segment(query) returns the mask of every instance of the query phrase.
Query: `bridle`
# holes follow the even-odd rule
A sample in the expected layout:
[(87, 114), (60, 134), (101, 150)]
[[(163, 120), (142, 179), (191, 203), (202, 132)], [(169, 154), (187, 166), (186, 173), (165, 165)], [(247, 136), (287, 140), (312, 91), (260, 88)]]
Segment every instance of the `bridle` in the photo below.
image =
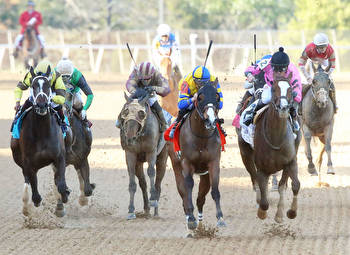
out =
[[(31, 85), (32, 84), (30, 91), (31, 95), (33, 99), (34, 112), (40, 115), (44, 115), (47, 113), (43, 114), (42, 109), (48, 109), (49, 105), (50, 100), (51, 102), (52, 94), (51, 87), (49, 86), (49, 95), (46, 94), (43, 90), (43, 86), (46, 81), (49, 85), (50, 84), (50, 83), (49, 79), (45, 76), (42, 75), (36, 76), (32, 79)], [(46, 99), (47, 105), (46, 103), (45, 107), (39, 106), (37, 101), (40, 96), (42, 96)], [(35, 96), (34, 93), (33, 84), (35, 83), (39, 83), (39, 94), (38, 92)]]
[[(134, 100), (127, 104), (122, 111), (121, 117), (124, 123), (123, 122), (122, 129), (122, 133), (125, 134), (127, 133), (125, 129), (125, 125), (128, 121), (132, 120), (136, 121), (139, 125), (140, 126), (136, 134), (136, 139), (143, 135), (145, 126), (145, 124), (150, 107), (147, 103), (144, 107), (138, 103), (138, 99), (134, 99)], [(145, 115), (144, 114), (145, 117), (141, 119), (138, 116), (139, 111), (143, 111)], [(123, 114), (124, 110), (128, 110), (128, 114), (124, 117)]]

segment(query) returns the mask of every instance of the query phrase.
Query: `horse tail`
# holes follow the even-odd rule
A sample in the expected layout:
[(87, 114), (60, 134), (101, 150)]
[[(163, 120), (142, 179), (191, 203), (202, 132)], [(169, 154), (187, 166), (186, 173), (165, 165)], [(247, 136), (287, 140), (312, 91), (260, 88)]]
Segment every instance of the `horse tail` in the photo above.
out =
[(317, 160), (318, 168), (321, 169), (322, 162), (323, 158), (323, 155), (325, 151), (325, 146), (323, 143), (323, 146), (320, 152), (319, 156)]

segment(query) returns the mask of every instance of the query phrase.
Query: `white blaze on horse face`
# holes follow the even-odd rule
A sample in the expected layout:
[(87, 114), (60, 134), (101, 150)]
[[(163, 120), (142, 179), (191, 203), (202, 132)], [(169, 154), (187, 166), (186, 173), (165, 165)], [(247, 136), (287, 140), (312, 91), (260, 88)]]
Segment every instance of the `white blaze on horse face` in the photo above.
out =
[(39, 79), (38, 81), (40, 88), (40, 92), (44, 92), (43, 91), (44, 80), (43, 79)]
[(208, 105), (209, 107), (207, 110), (208, 120), (209, 118), (210, 123), (214, 123), (214, 122), (216, 118), (215, 119), (215, 114), (214, 110), (212, 106)]
[[(286, 81), (279, 81), (278, 84), (279, 88), (280, 86), (281, 93), (281, 97), (285, 97), (287, 96), (287, 92), (290, 87), (289, 83)], [(283, 108), (287, 107), (288, 106), (288, 102), (286, 98), (281, 98), (280, 103), (280, 107)]]

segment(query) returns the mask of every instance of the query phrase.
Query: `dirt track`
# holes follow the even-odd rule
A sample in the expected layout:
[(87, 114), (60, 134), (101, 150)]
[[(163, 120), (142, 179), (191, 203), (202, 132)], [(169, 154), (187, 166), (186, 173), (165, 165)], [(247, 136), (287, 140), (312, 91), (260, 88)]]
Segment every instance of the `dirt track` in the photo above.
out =
[[(237, 82), (223, 82), (224, 106), (221, 116), (225, 118), (228, 135), (226, 150), (222, 155), (220, 188), (223, 213), (227, 227), (218, 231), (216, 238), (186, 239), (185, 219), (180, 198), (177, 192), (170, 162), (163, 182), (159, 213), (161, 217), (148, 219), (140, 217), (132, 221), (126, 221), (129, 196), (128, 189), (128, 176), (123, 152), (120, 145), (119, 132), (114, 126), (115, 119), (124, 101), (120, 79), (115, 82), (103, 83), (93, 86), (95, 97), (92, 107), (87, 116), (93, 121), (93, 148), (89, 158), (91, 170), (91, 180), (98, 185), (87, 207), (80, 207), (77, 201), (79, 195), (78, 182), (75, 171), (72, 167), (68, 167), (66, 177), (68, 186), (73, 190), (66, 206), (67, 215), (62, 220), (51, 214), (55, 204), (52, 194), (53, 176), (50, 167), (39, 171), (39, 191), (44, 199), (41, 207), (33, 208), (31, 217), (25, 217), (21, 215), (23, 180), (21, 169), (13, 162), (9, 145), (9, 129), (13, 116), (13, 88), (17, 83), (12, 77), (7, 80), (2, 76), (0, 83), (0, 126), (1, 130), (0, 141), (0, 254), (153, 254), (323, 254), (350, 254), (350, 226), (348, 222), (350, 215), (350, 163), (349, 159), (350, 145), (350, 89), (346, 88), (346, 80), (338, 88), (338, 102), (340, 109), (336, 117), (333, 144), (333, 159), (336, 175), (330, 176), (323, 175), (323, 180), (330, 184), (331, 188), (315, 188), (318, 177), (310, 177), (306, 170), (307, 163), (302, 144), (299, 151), (298, 161), (301, 185), (298, 216), (294, 221), (286, 218), (283, 224), (276, 224), (273, 220), (279, 193), (270, 193), (270, 207), (267, 220), (261, 221), (256, 215), (255, 195), (252, 190), (249, 177), (243, 166), (237, 145), (237, 138), (231, 124), (237, 100), (242, 93)], [(207, 226), (215, 226), (215, 205), (209, 193), (204, 210), (204, 219)], [(143, 207), (140, 187), (138, 187), (135, 200), (136, 211), (141, 213)], [(286, 210), (291, 203), (292, 193), (288, 188)], [(320, 149), (314, 144), (314, 159)]]

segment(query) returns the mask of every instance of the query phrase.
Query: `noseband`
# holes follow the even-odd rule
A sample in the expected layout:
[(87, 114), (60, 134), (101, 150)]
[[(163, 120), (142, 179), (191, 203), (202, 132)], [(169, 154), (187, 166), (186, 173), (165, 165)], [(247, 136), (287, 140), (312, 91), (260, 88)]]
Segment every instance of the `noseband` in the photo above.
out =
[[(137, 122), (140, 126), (140, 127), (137, 133), (136, 134), (136, 138), (140, 137), (143, 133), (148, 113), (150, 109), (150, 107), (147, 103), (143, 108), (143, 106), (139, 104), (137, 99), (134, 99), (131, 103), (127, 104), (127, 106), (123, 111), (127, 109), (129, 111), (126, 117), (121, 116), (124, 121), (124, 125), (122, 125), (122, 129), (124, 134), (126, 133), (125, 130), (125, 122), (126, 124), (129, 120), (133, 120)], [(145, 113), (145, 117), (142, 119), (138, 118), (138, 113), (139, 111), (143, 111)]]

